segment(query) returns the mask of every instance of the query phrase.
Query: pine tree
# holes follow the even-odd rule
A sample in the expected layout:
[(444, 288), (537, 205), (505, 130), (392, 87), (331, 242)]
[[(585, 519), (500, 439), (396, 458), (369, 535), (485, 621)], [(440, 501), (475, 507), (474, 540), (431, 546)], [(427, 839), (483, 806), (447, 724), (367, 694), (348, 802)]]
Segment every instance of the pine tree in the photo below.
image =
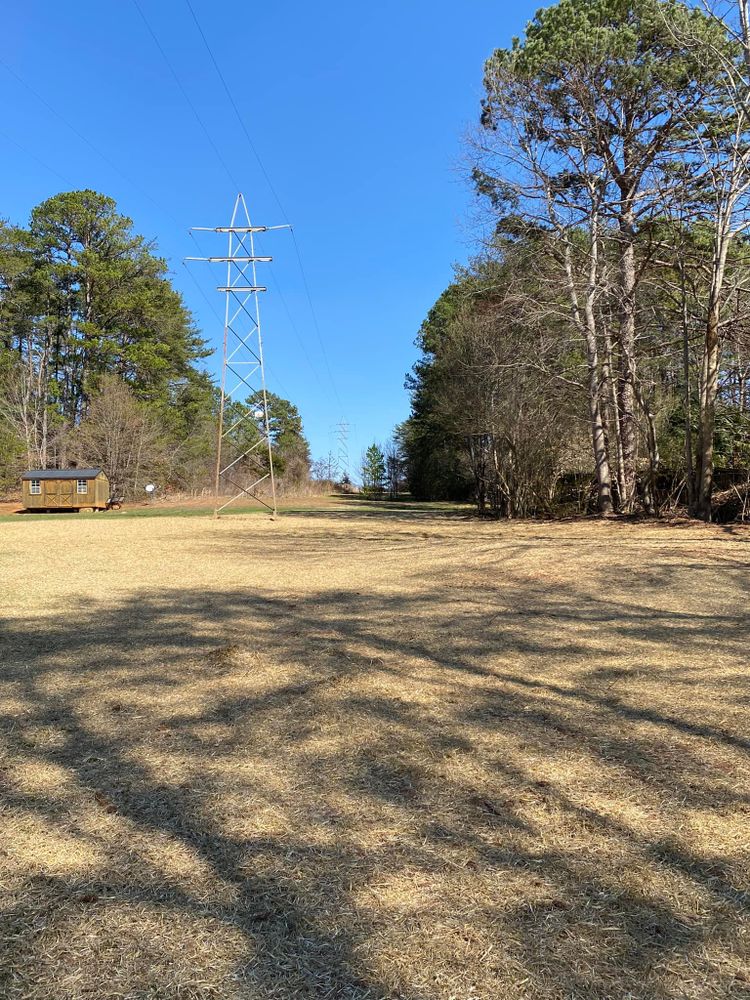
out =
[(372, 443), (363, 454), (361, 469), (363, 490), (366, 495), (380, 495), (384, 491), (386, 475), (386, 465), (384, 453), (377, 443)]

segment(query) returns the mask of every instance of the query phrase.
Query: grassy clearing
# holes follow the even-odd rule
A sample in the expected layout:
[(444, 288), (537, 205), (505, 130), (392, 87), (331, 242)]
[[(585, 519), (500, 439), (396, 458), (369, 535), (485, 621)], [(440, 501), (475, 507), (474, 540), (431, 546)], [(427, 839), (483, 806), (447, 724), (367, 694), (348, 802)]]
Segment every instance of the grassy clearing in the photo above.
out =
[(281, 518), (122, 518), (18, 519), (0, 526), (0, 575), (4, 590), (0, 683), (3, 733), (2, 890), (0, 995), (15, 1000), (80, 998), (402, 998), (408, 1000), (555, 998), (717, 998), (750, 996), (750, 703), (747, 529), (603, 523), (502, 525), (475, 523), (436, 509), (372, 510), (351, 506)]
[[(395, 501), (385, 500), (366, 500), (357, 496), (324, 496), (283, 499), (278, 504), (279, 512), (287, 514), (327, 513), (331, 511), (361, 515), (366, 514), (377, 514), (383, 517), (410, 514), (443, 512), (447, 515), (470, 516), (474, 509), (472, 505), (446, 502), (423, 502), (404, 499)], [(213, 499), (201, 498), (196, 500), (158, 502), (151, 505), (127, 505), (120, 510), (98, 511), (95, 516), (87, 512), (80, 514), (76, 512), (51, 512), (33, 513), (24, 511), (18, 503), (0, 503), (0, 523), (12, 523), (21, 520), (27, 521), (57, 519), (67, 519), (92, 516), (107, 518), (156, 517), (213, 517)], [(269, 515), (269, 508), (261, 504), (244, 504), (237, 502), (223, 512), (223, 516), (258, 514)]]

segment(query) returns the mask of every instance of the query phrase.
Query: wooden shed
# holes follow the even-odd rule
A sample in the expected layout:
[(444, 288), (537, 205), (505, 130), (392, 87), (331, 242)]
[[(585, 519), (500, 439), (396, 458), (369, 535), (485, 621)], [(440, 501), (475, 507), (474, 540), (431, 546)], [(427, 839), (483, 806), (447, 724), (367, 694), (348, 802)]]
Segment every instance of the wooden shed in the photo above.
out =
[(85, 509), (97, 510), (106, 508), (110, 493), (109, 481), (101, 468), (72, 468), (64, 469), (30, 470), (22, 475), (22, 500), (24, 508), (28, 510), (51, 511), (59, 510), (74, 511)]

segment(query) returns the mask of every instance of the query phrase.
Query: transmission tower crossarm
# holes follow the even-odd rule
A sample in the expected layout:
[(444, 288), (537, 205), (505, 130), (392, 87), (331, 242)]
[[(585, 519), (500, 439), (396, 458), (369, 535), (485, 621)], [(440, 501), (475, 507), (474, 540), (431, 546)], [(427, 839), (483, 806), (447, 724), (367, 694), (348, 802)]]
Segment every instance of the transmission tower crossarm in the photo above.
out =
[(258, 286), (254, 285), (250, 286), (239, 286), (230, 284), (223, 286), (217, 286), (217, 291), (223, 292), (244, 293), (254, 293), (267, 291), (267, 286)]
[(233, 225), (221, 227), (191, 227), (190, 231), (197, 232), (232, 233), (258, 233), (283, 229), (292, 229), (291, 225), (286, 225), (266, 226), (235, 226)]
[(212, 263), (220, 263), (231, 262), (236, 264), (253, 262), (266, 263), (272, 262), (273, 258), (270, 256), (236, 256), (228, 257), (222, 256), (200, 257), (190, 256), (183, 259), (187, 261), (196, 261)]

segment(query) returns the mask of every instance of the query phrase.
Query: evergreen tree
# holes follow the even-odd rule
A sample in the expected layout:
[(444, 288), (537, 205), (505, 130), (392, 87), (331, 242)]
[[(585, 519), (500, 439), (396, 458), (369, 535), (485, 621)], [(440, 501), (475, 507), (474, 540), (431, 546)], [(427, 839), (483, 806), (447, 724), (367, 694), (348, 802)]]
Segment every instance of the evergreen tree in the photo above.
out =
[[(540, 11), (528, 25), (523, 39), (495, 52), (485, 65), (485, 89), (475, 179), (480, 193), (487, 196), (502, 228), (555, 234), (551, 249), (560, 263), (559, 283), (568, 291), (570, 321), (578, 330), (587, 354), (590, 429), (602, 512), (612, 508), (610, 467), (616, 468), (620, 508), (629, 511), (636, 501), (640, 421), (649, 419), (639, 378), (641, 340), (638, 329), (639, 287), (655, 251), (652, 236), (668, 208), (689, 190), (694, 214), (707, 192), (725, 182), (707, 174), (704, 166), (724, 143), (723, 135), (747, 129), (735, 112), (727, 82), (738, 70), (739, 50), (715, 18), (678, 0), (562, 0)], [(602, 298), (608, 294), (613, 303), (606, 321), (615, 350), (604, 344)], [(745, 152), (730, 145), (726, 163), (746, 160)], [(613, 387), (608, 432), (605, 426), (610, 383)], [(726, 214), (719, 206), (717, 225)], [(612, 259), (605, 273), (604, 256)], [(655, 457), (650, 453), (653, 480)]]
[[(27, 229), (0, 222), (0, 482), (14, 483), (23, 466), (41, 468), (67, 464), (72, 458), (104, 464), (119, 489), (134, 489), (147, 465), (167, 485), (192, 492), (213, 486), (220, 396), (211, 376), (199, 366), (209, 352), (153, 244), (134, 232), (131, 220), (119, 213), (113, 200), (92, 190), (61, 193), (33, 209)], [(298, 410), (292, 403), (269, 392), (270, 435), (276, 467), (283, 485), (295, 487), (308, 478), (310, 457)], [(265, 476), (268, 468), (267, 451), (261, 446), (259, 399), (228, 405), (224, 427), (230, 452), (251, 454), (244, 460)]]
[(5, 225), (0, 230), (0, 348), (5, 354), (5, 381), (22, 404), (15, 416), (16, 431), (22, 427), (29, 463), (44, 466), (61, 454), (52, 447), (55, 431), (74, 428), (84, 418), (104, 376), (113, 375), (129, 386), (137, 398), (152, 405), (166, 417), (188, 385), (196, 382), (206, 392), (207, 380), (195, 364), (208, 353), (181, 298), (168, 281), (166, 262), (154, 254), (153, 246), (132, 231), (132, 221), (118, 213), (114, 200), (88, 190), (63, 193), (49, 199), (33, 210), (28, 231)]
[(361, 470), (363, 490), (367, 495), (380, 495), (385, 488), (386, 472), (386, 463), (384, 453), (377, 443), (373, 443), (365, 451), (362, 458)]

